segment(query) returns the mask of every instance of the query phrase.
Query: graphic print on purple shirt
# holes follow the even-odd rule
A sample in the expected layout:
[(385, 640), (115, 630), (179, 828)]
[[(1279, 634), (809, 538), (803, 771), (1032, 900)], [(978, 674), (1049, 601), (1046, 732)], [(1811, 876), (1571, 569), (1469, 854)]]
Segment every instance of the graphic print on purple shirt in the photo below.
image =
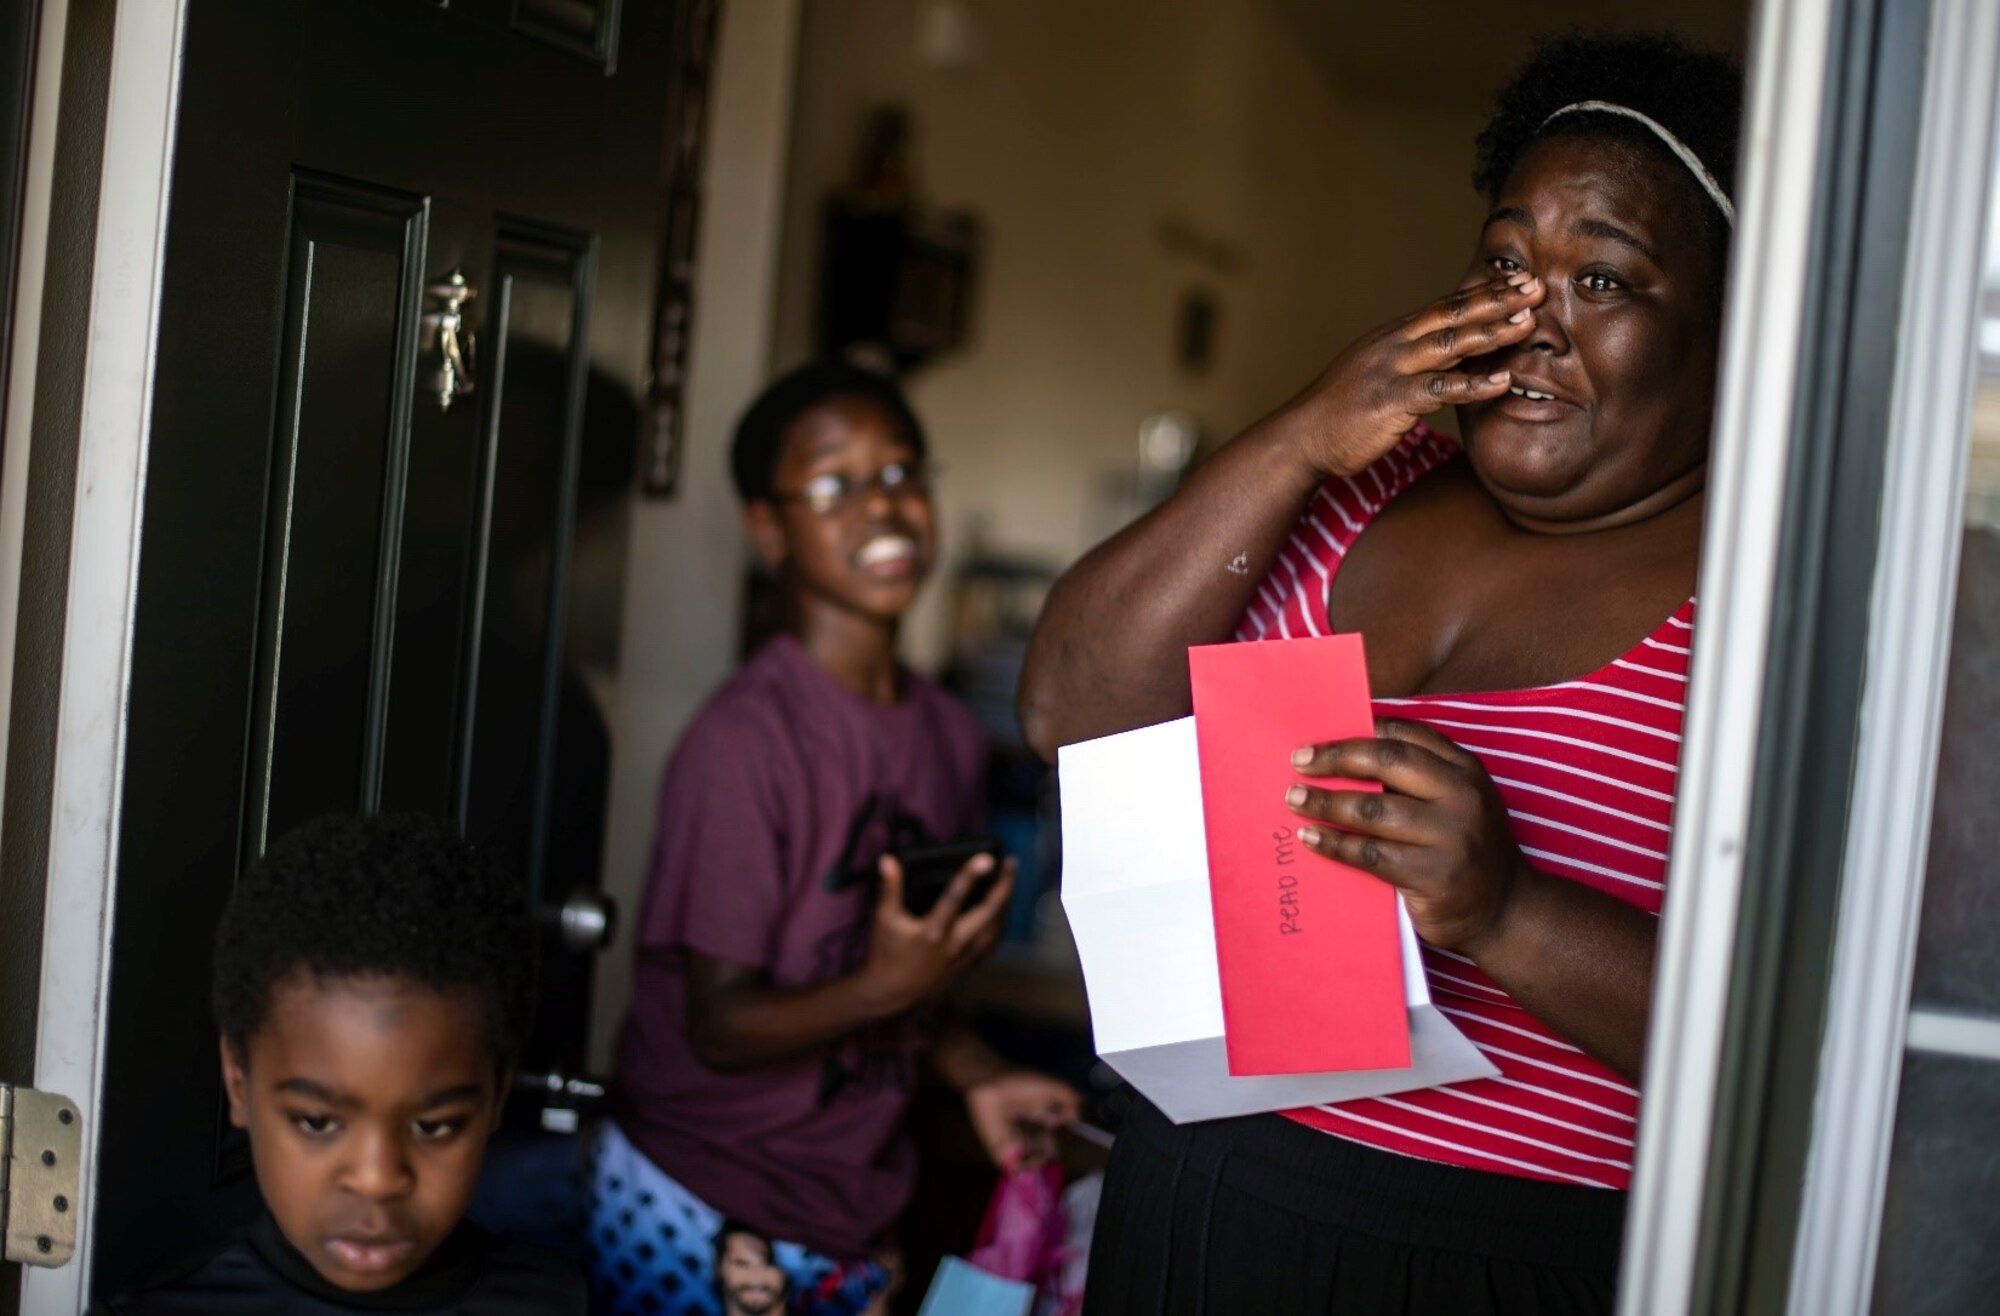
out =
[(928, 1011), (885, 1022), (813, 1056), (745, 1073), (720, 1074), (701, 1064), (686, 1044), (683, 960), (689, 950), (764, 970), (775, 987), (811, 985), (852, 971), (865, 959), (874, 908), (876, 859), (907, 830), (946, 839), (979, 831), (985, 760), (984, 738), (971, 714), (933, 683), (909, 673), (901, 703), (880, 706), (841, 686), (790, 637), (766, 645), (716, 692), (691, 723), (662, 780), (655, 851), (637, 922), (632, 1003), (618, 1046), (611, 1113), (634, 1145), (665, 1172), (714, 1207), (777, 1237), (841, 1258), (870, 1255), (909, 1198), (916, 1165), (902, 1124), (911, 1083), (929, 1033)]
[[(831, 1046), (824, 1057), (818, 1099), (822, 1105), (889, 1089), (907, 1097), (916, 1090), (916, 1058), (934, 1040), (937, 1009), (928, 1003), (902, 1015), (870, 1025)], [(871, 793), (855, 812), (848, 826), (846, 843), (821, 880), (829, 891), (860, 890), (863, 910), (873, 912), (880, 892), (879, 861), (883, 854), (943, 839), (890, 793)], [(819, 947), (812, 981), (830, 980), (857, 971), (866, 959), (872, 922), (864, 916), (829, 934)]]

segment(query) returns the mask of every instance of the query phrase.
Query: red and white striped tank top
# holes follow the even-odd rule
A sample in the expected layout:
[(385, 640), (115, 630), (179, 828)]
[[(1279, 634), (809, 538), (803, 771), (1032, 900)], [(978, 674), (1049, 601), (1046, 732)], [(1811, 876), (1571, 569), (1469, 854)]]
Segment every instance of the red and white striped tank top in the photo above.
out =
[[(1522, 850), (1539, 869), (1601, 889), (1657, 915), (1662, 903), (1695, 605), (1691, 599), (1630, 651), (1594, 673), (1556, 685), (1511, 691), (1375, 699), (1376, 712), (1428, 724), (1479, 757), (1496, 783)], [(1425, 944), (1423, 954), (1433, 1001), (1498, 1067), (1501, 1077), (1286, 1112), (1296, 1121), (1368, 1145), (1420, 1158), (1526, 1177), (1621, 1189), (1630, 1183), (1639, 1091), (1534, 1018), (1462, 955)], [(1244, 641), (1326, 635), (1328, 590), (1345, 554), (1374, 516), (1411, 484), (1460, 452), (1453, 442), (1420, 425), (1384, 458), (1356, 477), (1330, 481), (1315, 494), (1235, 635)]]

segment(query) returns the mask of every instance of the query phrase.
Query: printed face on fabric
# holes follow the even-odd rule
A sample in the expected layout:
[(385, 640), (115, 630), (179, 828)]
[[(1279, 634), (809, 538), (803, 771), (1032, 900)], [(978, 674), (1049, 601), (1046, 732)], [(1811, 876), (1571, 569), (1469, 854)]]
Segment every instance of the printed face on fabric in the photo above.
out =
[(887, 411), (872, 400), (838, 396), (805, 412), (789, 427), (773, 473), (774, 503), (752, 503), (746, 513), (752, 534), (768, 564), (783, 569), (801, 607), (823, 606), (880, 621), (895, 621), (910, 607), (929, 569), (933, 554), (934, 514), (922, 459)]
[(718, 1242), (716, 1283), (725, 1316), (767, 1316), (782, 1309), (788, 1283), (785, 1273), (776, 1263), (772, 1245), (768, 1239), (743, 1229), (727, 1229)]
[(862, 1316), (896, 1278), (880, 1258), (837, 1261), (792, 1242), (773, 1240), (756, 1228), (724, 1216), (663, 1173), (625, 1139), (614, 1122), (606, 1122), (586, 1149), (585, 1174), (590, 1187), (589, 1266), (594, 1288), (593, 1311), (615, 1316), (761, 1316), (787, 1312), (810, 1316)]
[(1535, 143), (1516, 165), (1484, 227), (1464, 287), (1520, 270), (1534, 275), (1548, 291), (1533, 313), (1533, 332), (1519, 344), (1465, 363), (1469, 372), (1511, 371), (1514, 387), (1499, 398), (1459, 408), (1471, 466), (1502, 506), (1542, 522), (1577, 525), (1612, 517), (1694, 477), (1705, 462), (1713, 409), (1720, 325), (1716, 249), (1704, 222), (1715, 204), (1679, 162), (1625, 142), (1557, 135)]
[(386, 977), (316, 980), (302, 973), (274, 990), (265, 1024), (248, 1038), (243, 1056), (223, 1043), (224, 1076), (232, 1123), (248, 1131), (259, 1189), (281, 1232), (325, 1280), (356, 1293), (388, 1288), (417, 1271), (455, 1228), (473, 1194), (488, 1137), (500, 1119), (503, 1085), (488, 1045), (484, 1007), (473, 993), (443, 993), (406, 979)]

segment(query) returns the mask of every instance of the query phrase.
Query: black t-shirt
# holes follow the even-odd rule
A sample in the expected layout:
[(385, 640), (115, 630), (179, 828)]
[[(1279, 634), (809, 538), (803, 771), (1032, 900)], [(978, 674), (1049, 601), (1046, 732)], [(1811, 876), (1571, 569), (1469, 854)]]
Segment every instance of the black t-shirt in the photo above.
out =
[(100, 1303), (94, 1310), (104, 1316), (243, 1316), (284, 1313), (302, 1316), (351, 1316), (356, 1311), (405, 1313), (409, 1316), (522, 1316), (547, 1313), (584, 1315), (588, 1308), (587, 1287), (577, 1264), (557, 1252), (495, 1236), (463, 1221), (422, 1269), (388, 1290), (356, 1294), (331, 1285), (292, 1247), (267, 1214), (240, 1239), (172, 1278)]

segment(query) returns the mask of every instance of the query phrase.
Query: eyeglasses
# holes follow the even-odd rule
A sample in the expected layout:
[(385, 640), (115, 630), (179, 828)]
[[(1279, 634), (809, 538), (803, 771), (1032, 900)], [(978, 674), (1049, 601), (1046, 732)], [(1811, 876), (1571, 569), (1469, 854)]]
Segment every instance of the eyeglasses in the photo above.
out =
[(815, 515), (826, 517), (839, 514), (860, 503), (872, 491), (878, 491), (887, 499), (894, 500), (928, 493), (936, 477), (936, 469), (922, 461), (889, 463), (870, 477), (858, 479), (842, 472), (826, 472), (808, 479), (796, 490), (776, 492), (776, 500), (801, 502)]

